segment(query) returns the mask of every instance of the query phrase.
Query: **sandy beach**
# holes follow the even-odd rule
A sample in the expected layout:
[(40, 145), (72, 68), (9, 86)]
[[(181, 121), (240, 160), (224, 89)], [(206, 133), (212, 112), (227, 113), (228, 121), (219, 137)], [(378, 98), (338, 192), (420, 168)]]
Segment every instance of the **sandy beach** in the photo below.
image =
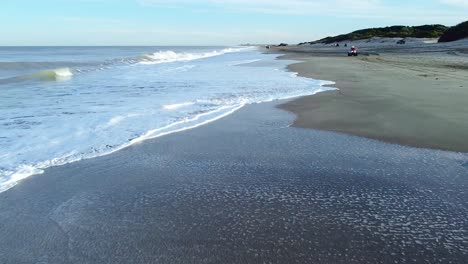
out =
[(67, 263), (293, 263), (342, 264), (383, 263), (464, 263), (468, 255), (468, 172), (466, 99), (466, 70), (457, 61), (464, 56), (387, 55), (373, 55), (356, 58), (343, 57), (341, 52), (324, 47), (321, 53), (316, 51), (309, 53), (289, 52), (284, 58), (304, 61), (289, 66), (290, 70), (314, 78), (335, 81), (339, 90), (296, 99), (249, 104), (218, 120), (195, 128), (136, 143), (111, 154), (48, 168), (43, 173), (26, 178), (10, 189), (0, 194), (0, 260), (1, 264), (34, 263), (62, 264)]
[(4, 264), (31, 263), (325, 263), (463, 263), (468, 255), (467, 221), (468, 156), (464, 154), (406, 147), (338, 133), (289, 127), (295, 116), (274, 107), (278, 102), (250, 105), (223, 119), (199, 128), (143, 142), (109, 155), (50, 168), (44, 174), (30, 177), (0, 196), (0, 258)]
[(36, 1), (3, 0), (0, 5), (1, 36), (0, 47), (0, 264), (419, 264), (468, 264), (468, 20), (468, 0), (392, 1), (386, 0), (341, 1), (296, 0), (290, 1), (149, 0), (115, 1), (106, 0)]
[(356, 43), (362, 56), (356, 57), (347, 57), (343, 42), (340, 47), (331, 47), (323, 45), (294, 46), (278, 49), (289, 54), (283, 58), (299, 60), (304, 62), (291, 65), (290, 70), (311, 78), (335, 81), (338, 91), (321, 93), (315, 96), (301, 98), (281, 107), (293, 112), (298, 116), (294, 126), (341, 132), (401, 144), (417, 147), (441, 149), (453, 151), (468, 152), (468, 114), (468, 55), (466, 47), (467, 40), (448, 44), (409, 43), (405, 45), (388, 44), (388, 40), (375, 40), (371, 42), (363, 41)]

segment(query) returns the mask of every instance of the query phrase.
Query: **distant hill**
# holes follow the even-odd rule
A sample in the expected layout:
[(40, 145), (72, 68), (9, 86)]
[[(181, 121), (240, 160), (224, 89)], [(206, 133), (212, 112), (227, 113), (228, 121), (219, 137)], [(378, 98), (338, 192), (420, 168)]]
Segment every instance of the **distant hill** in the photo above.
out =
[(440, 38), (438, 42), (448, 42), (457, 40), (465, 38), (468, 38), (468, 21), (465, 21), (453, 27), (452, 27), (445, 31), (445, 32)]
[[(439, 38), (449, 28), (443, 25), (425, 25), (421, 26), (394, 26), (379, 28), (373, 28), (358, 30), (351, 33), (336, 36), (332, 37), (327, 37), (316, 41), (310, 42), (306, 42), (311, 44), (318, 43), (323, 43), (327, 44), (344, 41), (350, 41), (357, 40), (366, 39), (374, 37), (385, 37), (392, 38), (397, 37), (404, 38), (408, 37), (421, 38)], [(305, 42), (300, 44), (306, 44)]]

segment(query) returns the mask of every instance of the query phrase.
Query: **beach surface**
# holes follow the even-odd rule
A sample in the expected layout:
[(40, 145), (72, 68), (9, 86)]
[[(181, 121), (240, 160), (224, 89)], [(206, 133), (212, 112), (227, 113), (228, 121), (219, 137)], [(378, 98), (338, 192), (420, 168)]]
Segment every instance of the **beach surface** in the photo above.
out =
[(44, 174), (30, 177), (0, 195), (0, 262), (5, 264), (31, 263), (298, 263), (464, 263), (468, 256), (468, 158), (467, 154), (406, 147), (334, 132), (288, 127), (295, 117), (291, 113), (275, 108), (277, 102), (249, 105), (222, 119), (198, 128), (142, 142), (108, 155), (46, 169)]
[(276, 49), (288, 53), (284, 58), (304, 61), (289, 66), (291, 71), (298, 72), (302, 76), (325, 80), (335, 81), (339, 90), (322, 93), (316, 96), (304, 97), (283, 105), (282, 108), (291, 111), (298, 116), (293, 126), (341, 132), (409, 146), (468, 152), (468, 103), (468, 52), (466, 40), (447, 44), (416, 42), (408, 41), (406, 45), (395, 45), (396, 40), (378, 39), (355, 43), (358, 47), (361, 57), (346, 57), (347, 49), (342, 42), (340, 47), (332, 47), (324, 45), (310, 45), (285, 47)]
[[(465, 98), (463, 66), (448, 70), (447, 65), (427, 71), (427, 62), (403, 56), (374, 55), (356, 58), (343, 58), (333, 49), (325, 54), (291, 52), (285, 58), (304, 60), (289, 69), (314, 78), (335, 81), (339, 90), (296, 99), (249, 104), (218, 120), (196, 128), (141, 141), (110, 154), (47, 168), (43, 173), (26, 178), (0, 195), (0, 263), (10, 264), (25, 263), (97, 263), (347, 263), (464, 263), (468, 257), (468, 154), (463, 152), (466, 142), (460, 139), (466, 126)], [(458, 150), (462, 152), (445, 151), (411, 146)]]

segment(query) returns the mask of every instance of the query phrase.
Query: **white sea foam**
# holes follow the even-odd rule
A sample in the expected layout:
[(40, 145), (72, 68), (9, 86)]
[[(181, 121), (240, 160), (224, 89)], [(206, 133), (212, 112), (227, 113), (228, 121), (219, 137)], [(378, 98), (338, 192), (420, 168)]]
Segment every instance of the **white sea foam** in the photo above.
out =
[[(211, 111), (205, 113), (199, 114), (193, 118), (190, 118), (179, 121), (164, 127), (148, 131), (145, 135), (135, 139), (130, 142), (129, 145), (137, 143), (148, 139), (152, 139), (170, 134), (192, 129), (212, 122), (220, 119), (233, 113), (243, 107), (246, 104), (241, 104), (233, 106), (227, 106)], [(206, 116), (211, 117), (200, 122), (196, 122)]]
[(70, 69), (71, 68), (59, 68), (61, 69), (56, 69), (52, 71), (54, 72), (56, 76), (62, 77), (66, 77), (74, 75), (73, 74)]
[(168, 69), (168, 71), (174, 71), (183, 72), (187, 71), (196, 67), (195, 65), (183, 65), (185, 66), (177, 67), (172, 69)]
[(238, 66), (242, 65), (249, 64), (256, 62), (261, 61), (261, 59), (254, 59), (252, 60), (236, 61), (231, 63), (230, 65), (233, 66)]
[(174, 110), (184, 107), (188, 106), (193, 105), (196, 103), (194, 102), (182, 102), (184, 103), (179, 103), (167, 105), (164, 105), (163, 108), (167, 110)]
[(143, 114), (132, 113), (130, 114), (121, 115), (113, 117), (105, 124), (101, 127), (99, 129), (106, 128), (120, 124), (120, 123), (129, 118), (140, 116)]
[(122, 149), (141, 142), (145, 140), (152, 139), (196, 128), (218, 120), (231, 114), (243, 107), (246, 104), (240, 104), (240, 105), (220, 107), (220, 108), (214, 110), (199, 114), (192, 118), (186, 118), (163, 127), (151, 130), (140, 136), (128, 142), (117, 147), (101, 153), (92, 153), (84, 155), (75, 155), (76, 153), (72, 152), (65, 156), (41, 162), (34, 165), (22, 165), (15, 171), (11, 171), (5, 172), (3, 176), (7, 176), (5, 181), (0, 181), (0, 193), (5, 191), (17, 185), (18, 182), (32, 175), (44, 173), (44, 169), (54, 166), (58, 166), (82, 160), (111, 154)]
[(9, 176), (4, 178), (7, 180), (1, 181), (0, 182), (0, 193), (5, 191), (13, 187), (20, 181), (32, 175), (44, 173), (42, 172), (44, 171), (34, 166), (28, 165), (20, 165), (17, 169), (16, 171), (8, 171), (4, 172), (4, 174)]
[(8, 78), (0, 79), (0, 84), (4, 84), (21, 82), (33, 80), (46, 81), (57, 81), (66, 80), (70, 79), (73, 75), (72, 71), (70, 68), (66, 67), (65, 68), (61, 68), (48, 70), (38, 71), (38, 72), (26, 74)]
[(245, 49), (239, 48), (226, 48), (226, 49), (200, 53), (179, 52), (169, 51), (159, 51), (152, 54), (146, 54), (142, 56), (142, 60), (139, 64), (155, 64), (175, 62), (182, 61), (186, 62), (187, 61), (191, 61), (201, 59), (218, 56), (229, 53), (237, 52), (241, 51)]
[[(74, 82), (65, 82), (57, 85), (47, 82), (41, 82), (34, 86), (41, 89), (31, 89), (27, 83), (16, 83), (7, 89), (3, 89), (3, 95), (0, 99), (0, 104), (10, 106), (0, 110), (0, 127), (4, 133), (0, 139), (0, 192), (12, 187), (20, 180), (30, 175), (41, 173), (43, 169), (80, 160), (109, 154), (147, 139), (158, 137), (198, 127), (226, 116), (248, 104), (313, 94), (330, 88), (320, 86), (333, 83), (303, 78), (284, 70), (288, 62), (275, 60), (276, 56), (271, 54), (263, 54), (254, 50), (235, 53), (238, 49), (228, 49), (208, 52), (204, 49), (189, 48), (183, 52), (178, 52), (168, 57), (161, 56), (148, 65), (136, 67), (126, 65), (119, 67), (112, 66), (104, 73), (93, 71), (62, 68), (42, 72), (42, 76), (50, 76), (56, 80), (62, 77), (71, 77), (74, 72), (78, 72)], [(161, 62), (193, 60), (190, 65), (161, 63)], [(218, 56), (216, 59), (197, 60), (197, 58), (208, 58)], [(255, 64), (259, 59), (266, 63)], [(231, 67), (234, 65), (246, 65), (242, 67)], [(233, 53), (228, 56), (220, 56), (227, 53)]]
[(61, 80), (65, 80), (70, 79), (73, 75), (73, 74), (70, 68), (66, 67), (65, 68), (61, 68), (49, 70), (47, 70), (24, 76), (27, 78), (34, 78), (51, 81)]

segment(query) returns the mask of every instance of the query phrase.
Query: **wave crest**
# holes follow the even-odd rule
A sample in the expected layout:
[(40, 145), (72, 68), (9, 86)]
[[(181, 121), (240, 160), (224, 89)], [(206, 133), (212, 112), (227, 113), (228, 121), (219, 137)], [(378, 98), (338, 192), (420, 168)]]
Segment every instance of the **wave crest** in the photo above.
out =
[(70, 79), (73, 75), (73, 74), (70, 68), (66, 67), (67, 68), (61, 68), (41, 71), (29, 74), (13, 77), (4, 79), (0, 79), (0, 84), (6, 84), (10, 83), (21, 82), (30, 80), (49, 81), (55, 81), (66, 80)]
[(160, 51), (150, 54), (146, 54), (141, 56), (143, 60), (139, 64), (155, 64), (175, 62), (182, 61), (190, 61), (222, 55), (228, 53), (238, 52), (242, 50), (241, 48), (227, 48), (222, 50), (200, 53), (191, 53), (183, 52), (179, 53), (172, 51)]
[(50, 70), (41, 71), (30, 75), (26, 75), (26, 77), (36, 78), (44, 80), (56, 81), (57, 80), (70, 79), (73, 74), (69, 67), (65, 67), (67, 68), (62, 68)]

